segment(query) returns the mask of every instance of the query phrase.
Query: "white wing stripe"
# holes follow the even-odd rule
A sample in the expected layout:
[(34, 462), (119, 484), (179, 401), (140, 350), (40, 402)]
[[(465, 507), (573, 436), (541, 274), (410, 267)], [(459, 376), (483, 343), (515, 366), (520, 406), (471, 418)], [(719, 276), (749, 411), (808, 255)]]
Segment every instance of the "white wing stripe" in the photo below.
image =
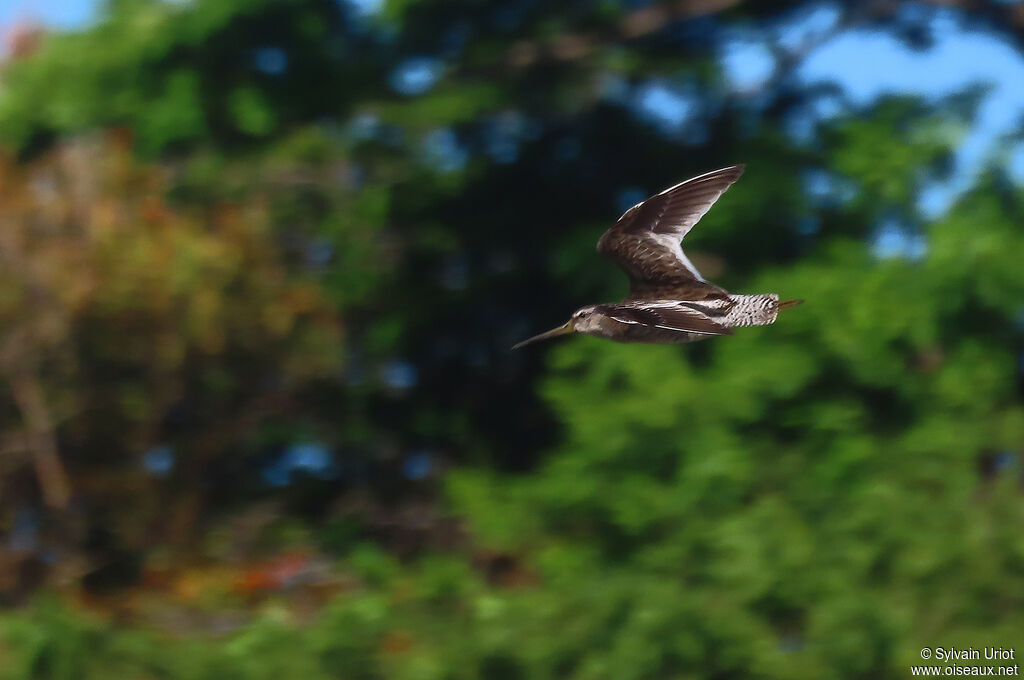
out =
[(703, 331), (694, 329), (684, 329), (673, 327), (660, 325), (656, 325), (655, 328), (656, 328), (674, 331), (706, 335), (720, 335), (717, 333), (712, 333), (707, 331)]
[(660, 245), (674, 255), (677, 262), (684, 267), (699, 281), (706, 281), (682, 250), (680, 240), (678, 236), (674, 234), (652, 234), (648, 237), (654, 240)]

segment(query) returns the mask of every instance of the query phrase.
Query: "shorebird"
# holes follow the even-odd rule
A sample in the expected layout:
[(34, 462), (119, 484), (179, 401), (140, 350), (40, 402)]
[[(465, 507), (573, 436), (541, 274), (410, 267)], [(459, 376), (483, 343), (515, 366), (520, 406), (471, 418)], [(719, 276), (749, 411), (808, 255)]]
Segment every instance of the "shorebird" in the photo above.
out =
[(735, 327), (773, 324), (779, 311), (801, 304), (801, 299), (781, 300), (777, 294), (733, 294), (706, 280), (683, 252), (680, 242), (718, 199), (743, 173), (744, 165), (735, 165), (694, 177), (664, 190), (627, 210), (599, 239), (596, 250), (618, 264), (629, 276), (630, 290), (623, 302), (592, 305), (580, 308), (561, 326), (518, 343), (513, 349), (541, 340), (567, 334), (580, 333), (617, 341), (668, 344), (687, 343), (714, 336), (731, 335)]

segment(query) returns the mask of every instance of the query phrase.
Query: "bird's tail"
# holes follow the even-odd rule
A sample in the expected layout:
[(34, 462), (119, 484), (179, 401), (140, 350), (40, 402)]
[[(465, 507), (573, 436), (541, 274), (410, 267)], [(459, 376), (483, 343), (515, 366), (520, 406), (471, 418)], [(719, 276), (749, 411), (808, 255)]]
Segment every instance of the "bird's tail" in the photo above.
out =
[(802, 299), (790, 299), (788, 300), (780, 301), (778, 304), (778, 310), (788, 309), (800, 305), (805, 301)]

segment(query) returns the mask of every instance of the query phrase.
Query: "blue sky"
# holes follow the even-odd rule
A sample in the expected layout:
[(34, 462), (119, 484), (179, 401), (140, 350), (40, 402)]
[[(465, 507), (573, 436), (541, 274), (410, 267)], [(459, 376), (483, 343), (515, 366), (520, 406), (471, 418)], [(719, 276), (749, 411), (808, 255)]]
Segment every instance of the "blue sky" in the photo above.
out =
[(6, 28), (13, 22), (20, 20), (27, 19), (41, 22), (56, 28), (75, 28), (85, 25), (93, 15), (98, 4), (97, 0), (0, 0), (0, 26)]
[(906, 6), (911, 11), (919, 11), (929, 23), (935, 42), (929, 49), (915, 50), (886, 32), (874, 30), (847, 30), (817, 44), (814, 35), (826, 35), (839, 16), (831, 3), (822, 3), (796, 16), (775, 35), (738, 35), (727, 48), (722, 58), (735, 88), (755, 92), (759, 84), (771, 73), (772, 57), (765, 41), (772, 40), (791, 48), (804, 44), (813, 45), (797, 72), (797, 77), (809, 83), (833, 81), (841, 85), (852, 104), (865, 105), (884, 94), (901, 93), (936, 99), (960, 92), (974, 84), (984, 84), (991, 88), (981, 101), (975, 125), (964, 133), (957, 155), (953, 181), (932, 187), (923, 197), (922, 207), (928, 215), (940, 213), (973, 179), (990, 159), (1008, 162), (1016, 180), (1024, 183), (1024, 146), (1018, 141), (1008, 145), (1001, 143), (1004, 136), (1017, 131), (1024, 119), (1024, 57), (1000, 36), (961, 27), (953, 11)]
[[(1003, 137), (1019, 128), (1024, 116), (1024, 58), (1000, 37), (960, 27), (953, 12), (905, 5), (902, 11), (917, 12), (930, 18), (936, 44), (927, 50), (914, 50), (884, 32), (869, 30), (845, 31), (823, 40), (839, 15), (832, 3), (822, 2), (797, 13), (772, 34), (738, 33), (728, 42), (721, 58), (734, 89), (756, 96), (757, 89), (771, 73), (773, 60), (768, 44), (778, 44), (790, 48), (814, 44), (796, 75), (807, 82), (836, 81), (854, 104), (864, 104), (885, 93), (904, 93), (936, 98), (955, 93), (974, 83), (986, 83), (992, 88), (982, 101), (976, 126), (966, 131), (957, 155), (954, 180), (931, 188), (922, 199), (922, 208), (931, 215), (939, 214), (973, 179), (986, 162), (993, 158), (1008, 162), (1016, 179), (1024, 183), (1024, 143), (1003, 143)], [(100, 4), (98, 0), (0, 0), (0, 30), (21, 19), (36, 20), (56, 28), (72, 29), (86, 25)], [(685, 122), (693, 93), (680, 92), (668, 84), (653, 83), (642, 92), (640, 106), (667, 126), (678, 126)], [(368, 14), (375, 12), (382, 0), (350, 0)]]

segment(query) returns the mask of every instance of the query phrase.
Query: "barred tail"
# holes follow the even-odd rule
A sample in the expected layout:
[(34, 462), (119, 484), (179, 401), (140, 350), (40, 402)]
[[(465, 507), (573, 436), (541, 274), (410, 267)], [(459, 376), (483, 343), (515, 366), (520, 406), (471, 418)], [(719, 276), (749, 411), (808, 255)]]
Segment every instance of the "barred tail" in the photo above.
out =
[(786, 309), (800, 304), (803, 300), (795, 299), (779, 301), (779, 295), (773, 294), (730, 295), (733, 304), (720, 322), (728, 327), (769, 325), (775, 322), (778, 312), (782, 309)]

